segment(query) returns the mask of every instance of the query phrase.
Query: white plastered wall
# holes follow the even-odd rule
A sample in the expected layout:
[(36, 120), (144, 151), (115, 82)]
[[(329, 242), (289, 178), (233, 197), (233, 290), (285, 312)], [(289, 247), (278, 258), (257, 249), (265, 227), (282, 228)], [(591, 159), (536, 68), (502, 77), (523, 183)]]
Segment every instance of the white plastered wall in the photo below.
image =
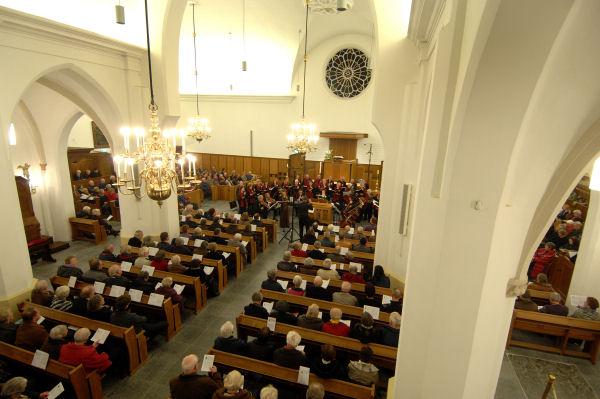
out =
[(94, 148), (93, 136), (92, 132), (91, 123), (92, 122), (91, 118), (86, 115), (82, 115), (77, 121), (73, 127), (69, 135), (68, 140), (68, 148)]

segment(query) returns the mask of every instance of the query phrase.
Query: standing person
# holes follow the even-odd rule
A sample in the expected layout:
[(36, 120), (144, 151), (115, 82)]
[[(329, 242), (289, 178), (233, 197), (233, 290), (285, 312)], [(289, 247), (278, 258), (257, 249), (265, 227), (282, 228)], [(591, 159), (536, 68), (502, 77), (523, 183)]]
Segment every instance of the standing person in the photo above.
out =
[(312, 210), (313, 208), (312, 204), (307, 201), (305, 197), (301, 197), (299, 201), (295, 206), (296, 211), (298, 216), (299, 224), (299, 234), (301, 238), (304, 234), (304, 231), (309, 229), (312, 224), (312, 220), (309, 214), (309, 210)]
[(281, 200), (280, 209), (280, 227), (283, 228), (289, 228), (289, 198), (286, 190), (282, 189), (280, 192), (281, 197), (280, 202)]

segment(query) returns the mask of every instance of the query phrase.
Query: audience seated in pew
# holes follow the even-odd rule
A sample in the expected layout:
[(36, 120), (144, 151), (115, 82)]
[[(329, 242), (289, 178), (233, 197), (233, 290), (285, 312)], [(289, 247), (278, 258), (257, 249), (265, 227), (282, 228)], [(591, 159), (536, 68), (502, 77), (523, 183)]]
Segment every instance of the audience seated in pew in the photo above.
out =
[(294, 325), (297, 325), (297, 318), (293, 314), (289, 312), (289, 305), (287, 301), (283, 300), (279, 300), (275, 305), (270, 315), (271, 316), (276, 318), (276, 322), (279, 323)]
[(528, 284), (528, 288), (531, 289), (539, 291), (550, 291), (550, 292), (554, 291), (552, 285), (548, 283), (548, 278), (546, 274), (544, 273), (539, 273), (536, 278), (536, 280), (531, 282)]
[(225, 245), (229, 246), (238, 247), (243, 260), (244, 260), (244, 265), (246, 265), (247, 261), (247, 251), (246, 247), (242, 244), (242, 235), (241, 233), (237, 233), (235, 234), (234, 234), (233, 238), (228, 240)]
[(352, 246), (352, 250), (359, 252), (374, 253), (374, 247), (368, 246), (367, 245), (367, 238), (363, 236), (363, 237), (360, 238), (359, 243)]
[(244, 376), (236, 370), (233, 370), (224, 377), (223, 383), (223, 387), (216, 390), (211, 398), (216, 399), (252, 399), (252, 395), (245, 389), (243, 389), (244, 380)]
[(320, 352), (320, 356), (311, 362), (311, 372), (322, 378), (329, 379), (336, 379), (345, 380), (347, 373), (345, 365), (340, 362), (336, 359), (336, 350), (331, 344), (322, 344)]
[(113, 262), (119, 262), (118, 258), (114, 254), (115, 249), (114, 245), (110, 244), (107, 244), (104, 249), (98, 257), (99, 260)]
[(359, 384), (368, 386), (377, 383), (379, 380), (379, 370), (371, 362), (373, 353), (371, 347), (365, 346), (361, 349), (359, 361), (350, 361), (348, 368), (348, 377), (351, 381)]
[(143, 231), (139, 230), (136, 230), (134, 234), (129, 240), (127, 244), (132, 247), (142, 248), (142, 240), (144, 236)]
[(148, 247), (142, 246), (144, 247), (141, 247), (138, 253), (138, 257), (136, 258), (134, 263), (133, 263), (136, 267), (151, 266), (152, 262), (149, 258), (149, 251)]
[(373, 271), (373, 275), (371, 279), (371, 283), (375, 286), (387, 288), (390, 288), (390, 281), (389, 277), (385, 275), (384, 268), (380, 265), (376, 265)]
[(561, 296), (556, 292), (552, 292), (549, 296), (549, 304), (541, 307), (538, 312), (557, 315), (562, 316), (567, 316), (569, 311), (567, 306), (561, 304)]
[[(76, 217), (79, 218), (81, 218), (90, 219), (91, 215), (91, 208), (88, 206), (84, 206), (80, 212), (76, 213)], [(88, 193), (89, 195), (89, 192)]]
[(342, 318), (342, 311), (338, 308), (333, 307), (329, 312), (330, 316), (330, 320), (322, 325), (322, 331), (330, 334), (347, 337), (350, 336), (351, 328), (345, 324), (341, 322)]
[(296, 267), (294, 263), (291, 260), (292, 253), (289, 251), (285, 251), (283, 255), (283, 260), (278, 262), (277, 264), (277, 268), (278, 270), (287, 271), (296, 271)]
[(170, 252), (171, 246), (169, 242), (169, 236), (168, 232), (161, 232), (160, 235), (160, 241), (157, 246), (159, 250), (163, 250), (167, 252)]
[(321, 331), (323, 324), (322, 318), (319, 318), (319, 308), (317, 304), (312, 304), (308, 306), (306, 314), (302, 315), (297, 318), (297, 324), (299, 327), (306, 328), (314, 330)]
[(332, 301), (332, 292), (322, 287), (323, 281), (322, 277), (316, 276), (313, 281), (313, 284), (307, 287), (305, 291), (305, 296), (311, 298), (328, 301)]
[(291, 286), (292, 285), (288, 290), (287, 293), (293, 295), (300, 296), (304, 296), (305, 292), (304, 291), (301, 287), (303, 280), (301, 276), (297, 275), (293, 278)]
[[(295, 241), (292, 245), (292, 247), (291, 256), (300, 257), (307, 257), (307, 253), (303, 250), (301, 248), (302, 244), (298, 241)], [(284, 259), (285, 261), (285, 256)]]
[(256, 225), (258, 227), (263, 227), (265, 226), (263, 222), (260, 219), (260, 215), (257, 213), (256, 212), (253, 216), (253, 218), (250, 224)]
[(95, 258), (93, 258), (88, 261), (89, 266), (89, 270), (83, 273), (80, 279), (86, 282), (93, 283), (96, 281), (105, 282), (108, 278), (107, 274), (102, 270), (102, 266), (99, 260)]
[(323, 247), (335, 248), (335, 243), (332, 239), (331, 241), (331, 235), (330, 231), (325, 231), (323, 234), (324, 237), (320, 240), (320, 245)]
[[(537, 249), (535, 253), (533, 259), (533, 266), (531, 267), (530, 278), (535, 279), (539, 273), (543, 273), (548, 274), (550, 266), (552, 262), (556, 255), (555, 244), (554, 242), (546, 242), (544, 247)], [(566, 237), (566, 232), (565, 234), (565, 241), (569, 241)]]
[(96, 370), (100, 373), (103, 373), (113, 364), (106, 353), (98, 353), (96, 349), (99, 344), (86, 345), (87, 342), (90, 336), (90, 330), (86, 328), (79, 328), (74, 335), (74, 342), (70, 342), (62, 345), (60, 352), (59, 361), (68, 364), (75, 366), (82, 364), (87, 373)]
[(199, 277), (201, 282), (206, 285), (207, 289), (207, 295), (211, 297), (215, 297), (220, 295), (218, 284), (218, 281), (211, 275), (207, 275), (204, 270), (204, 266), (205, 267), (199, 259), (191, 259), (190, 266), (183, 274), (194, 277)]
[(244, 307), (244, 314), (249, 316), (261, 318), (268, 319), (269, 315), (268, 311), (262, 306), (262, 302), (263, 298), (262, 293), (258, 292), (253, 293), (251, 298), (252, 302)]
[(34, 398), (47, 399), (49, 394), (48, 391), (40, 393), (28, 389), (28, 380), (23, 377), (18, 376), (10, 379), (3, 384), (0, 393), (0, 398), (8, 398), (12, 399), (27, 398)]
[(298, 370), (300, 366), (309, 366), (309, 362), (304, 352), (305, 351), (298, 351), (296, 347), (300, 344), (301, 338), (300, 334), (292, 329), (286, 336), (286, 345), (275, 350), (273, 356), (274, 364)]
[(99, 321), (111, 323), (111, 316), (113, 312), (109, 307), (105, 306), (105, 302), (103, 296), (99, 294), (94, 294), (90, 299), (87, 304), (87, 312), (86, 317)]
[(123, 262), (129, 262), (133, 264), (135, 262), (136, 258), (131, 253), (131, 246), (127, 245), (123, 245), (125, 246), (122, 246), (121, 251), (118, 257), (117, 258), (116, 262), (120, 263)]
[(148, 295), (154, 291), (155, 285), (149, 279), (149, 273), (146, 271), (140, 271), (135, 279), (132, 284), (132, 288), (142, 291), (144, 294)]
[(382, 308), (381, 299), (375, 298), (375, 291), (376, 293), (375, 287), (371, 282), (367, 282), (364, 287), (364, 296), (358, 299), (358, 307), (364, 307), (365, 305), (380, 308)]
[(523, 294), (518, 297), (515, 303), (515, 308), (518, 309), (530, 311), (536, 311), (536, 313), (538, 309), (538, 305), (534, 302), (532, 301), (531, 296), (531, 295), (528, 289), (523, 293)]
[(197, 240), (195, 239), (206, 240), (206, 235), (205, 237), (202, 233), (202, 229), (199, 227), (198, 227), (193, 230), (193, 234), (191, 235), (189, 239), (192, 241)]
[(49, 288), (47, 280), (38, 280), (35, 285), (32, 291), (31, 296), (31, 303), (38, 304), (44, 306), (49, 306), (53, 298), (54, 294)]
[(325, 259), (327, 255), (323, 252), (320, 250), (321, 246), (321, 242), (319, 240), (315, 240), (313, 244), (314, 249), (307, 251), (307, 256), (313, 259), (323, 260)]
[(68, 278), (72, 276), (79, 278), (82, 276), (83, 272), (80, 268), (77, 267), (77, 258), (72, 255), (66, 257), (64, 264), (58, 267), (57, 272), (57, 276)]
[(155, 268), (155, 270), (163, 271), (167, 271), (167, 269), (169, 265), (168, 263), (169, 263), (167, 259), (165, 259), (166, 254), (166, 250), (159, 250), (153, 258), (152, 263), (151, 261), (151, 266)]
[(344, 281), (341, 286), (341, 291), (333, 293), (332, 298), (333, 302), (339, 303), (352, 306), (358, 306), (358, 301), (356, 297), (350, 293), (352, 286), (350, 282)]
[(193, 215), (191, 214), (187, 214), (189, 215), (185, 215), (185, 221), (180, 223), (180, 225), (187, 225), (189, 229), (190, 228), (195, 228), (199, 225), (193, 220)]
[(600, 314), (597, 310), (599, 306), (599, 303), (597, 299), (593, 297), (587, 297), (584, 303), (584, 306), (579, 308), (575, 310), (571, 317), (584, 319), (589, 320), (600, 320)]
[(392, 292), (392, 298), (390, 303), (382, 306), (382, 310), (389, 313), (394, 312), (398, 312), (396, 313), (402, 314), (403, 301), (403, 291), (399, 288), (395, 288)]
[(170, 395), (171, 399), (212, 399), (214, 392), (223, 387), (223, 380), (221, 375), (213, 365), (208, 375), (202, 376), (198, 374), (199, 366), (199, 360), (196, 355), (190, 354), (183, 358), (181, 365), (182, 372), (179, 376), (175, 377), (170, 380)]
[(167, 271), (171, 273), (175, 273), (184, 274), (188, 269), (188, 267), (182, 265), (180, 256), (176, 255), (172, 256), (167, 268)]
[(192, 255), (193, 251), (187, 247), (184, 243), (184, 240), (180, 237), (174, 239), (174, 243), (171, 247), (170, 252), (179, 254), (188, 255)]
[(378, 343), (384, 345), (396, 347), (398, 346), (399, 335), (401, 323), (401, 315), (396, 312), (391, 312), (389, 318), (389, 324), (380, 328), (378, 331), (379, 336)]
[(188, 225), (186, 224), (185, 224), (181, 226), (180, 235), (180, 237), (190, 239), (192, 235), (189, 233), (190, 229)]
[(226, 259), (221, 252), (217, 250), (217, 243), (213, 242), (208, 243), (208, 253), (203, 257), (207, 259), (220, 260), (225, 264), (226, 263)]
[(0, 308), (0, 341), (13, 345), (15, 343), (17, 328), (19, 327), (14, 323), (12, 322), (13, 318), (13, 315), (11, 310), (7, 308)]
[(99, 209), (92, 209), (90, 217), (89, 215), (89, 219), (93, 220), (97, 220), (101, 226), (103, 226), (106, 231), (106, 233), (115, 236), (115, 237), (119, 235), (119, 231), (114, 230), (112, 226), (109, 224), (107, 220), (102, 217), (101, 210)]
[(24, 349), (34, 352), (42, 346), (48, 335), (46, 329), (37, 323), (40, 318), (40, 316), (38, 309), (29, 305), (23, 311), (21, 315), (23, 323), (17, 329), (15, 341), (15, 345)]
[(122, 271), (120, 265), (112, 265), (108, 270), (109, 278), (105, 282), (107, 286), (112, 286), (114, 285), (124, 287), (128, 290), (131, 286), (131, 281), (127, 278), (122, 275)]
[(133, 326), (137, 334), (138, 333), (143, 330), (150, 341), (159, 334), (166, 333), (168, 326), (168, 322), (164, 320), (155, 322), (149, 322), (148, 318), (130, 311), (131, 298), (126, 294), (119, 297), (115, 300), (114, 307), (115, 311), (111, 315), (110, 323), (126, 328)]
[(156, 293), (163, 295), (165, 298), (171, 298), (173, 304), (178, 304), (180, 310), (182, 314), (184, 310), (183, 296), (177, 293), (173, 287), (172, 289), (173, 279), (170, 277), (164, 277), (161, 282), (161, 286), (156, 289)]
[(360, 283), (364, 285), (365, 281), (362, 275), (358, 273), (358, 267), (353, 264), (349, 266), (349, 271), (345, 273), (341, 276), (343, 281), (347, 281), (353, 283)]
[(70, 293), (70, 288), (64, 285), (56, 288), (55, 295), (50, 305), (51, 308), (63, 311), (68, 311), (73, 307), (73, 302), (67, 299)]
[(379, 337), (377, 331), (373, 328), (374, 322), (372, 315), (368, 312), (364, 312), (361, 318), (360, 323), (355, 323), (352, 327), (350, 334), (350, 337), (360, 340), (360, 342), (365, 344), (377, 342)]
[(312, 245), (313, 245), (316, 240), (315, 233), (315, 232), (312, 227), (310, 228), (308, 228), (305, 234), (301, 239), (300, 242), (305, 244)]
[(321, 277), (324, 280), (339, 280), (341, 279), (339, 273), (335, 270), (331, 270), (330, 268), (332, 264), (332, 260), (328, 258), (326, 258), (323, 262), (323, 268), (319, 268), (317, 271), (317, 276)]
[(323, 399), (325, 395), (325, 391), (323, 385), (317, 382), (312, 382), (309, 386), (306, 392), (306, 399)]
[(61, 324), (56, 326), (51, 329), (48, 336), (40, 349), (40, 350), (49, 354), (49, 358), (55, 360), (59, 360), (60, 352), (62, 346), (68, 343), (66, 339), (68, 334), (68, 330), (66, 325)]
[(151, 235), (147, 235), (143, 237), (142, 242), (142, 246), (147, 247), (155, 247), (157, 246), (154, 240)]
[(267, 361), (272, 361), (275, 348), (269, 341), (271, 334), (269, 328), (265, 326), (261, 328), (258, 332), (257, 338), (249, 342), (247, 348), (247, 356), (258, 360)]
[(261, 288), (263, 289), (280, 292), (286, 292), (276, 279), (276, 270), (272, 269), (267, 272), (267, 279), (265, 280), (261, 283)]
[[(347, 262), (347, 260), (345, 256), (341, 254), (341, 246), (337, 245), (339, 246), (335, 246), (335, 253), (331, 253), (327, 254), (327, 258), (331, 259), (333, 263), (334, 262)], [(350, 253), (350, 251), (348, 251), (346, 255)]]
[(222, 230), (218, 227), (214, 229), (213, 234), (212, 236), (208, 236), (207, 239), (209, 242), (218, 244), (219, 245), (227, 245), (227, 239), (221, 236), (220, 237), (221, 231)]
[(220, 336), (215, 339), (214, 344), (214, 349), (222, 351), (239, 355), (245, 355), (247, 351), (247, 343), (235, 337), (234, 336), (234, 325), (230, 321), (226, 321), (220, 328)]

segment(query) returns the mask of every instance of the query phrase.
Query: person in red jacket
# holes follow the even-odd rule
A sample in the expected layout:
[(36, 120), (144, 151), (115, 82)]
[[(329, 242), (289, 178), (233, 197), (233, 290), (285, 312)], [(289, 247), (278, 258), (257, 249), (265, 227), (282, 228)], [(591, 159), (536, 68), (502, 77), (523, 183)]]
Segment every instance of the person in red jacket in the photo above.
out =
[(165, 298), (171, 298), (173, 304), (179, 304), (179, 308), (182, 314), (183, 312), (183, 296), (177, 293), (177, 292), (173, 287), (172, 289), (173, 279), (170, 277), (166, 277), (162, 279), (162, 285), (156, 289), (156, 293), (163, 295)]
[(353, 283), (360, 283), (364, 284), (366, 283), (362, 275), (358, 273), (358, 268), (355, 264), (351, 264), (349, 267), (349, 272), (344, 274), (342, 277), (342, 281), (347, 281)]
[(168, 267), (168, 260), (165, 259), (166, 253), (164, 250), (159, 250), (153, 258), (152, 263), (151, 261), (151, 266), (155, 267), (155, 270), (164, 271), (166, 271)]
[(330, 311), (330, 321), (322, 325), (322, 331), (328, 333), (340, 336), (348, 337), (350, 335), (351, 329), (349, 326), (341, 322), (342, 315), (342, 311), (338, 308), (332, 308)]
[(293, 251), (292, 249), (291, 254), (292, 256), (301, 257), (307, 257), (307, 252), (306, 252), (301, 249), (301, 244), (299, 241), (295, 241), (292, 245)]
[(539, 248), (535, 253), (533, 259), (534, 264), (531, 270), (530, 278), (535, 279), (539, 273), (543, 273), (548, 274), (551, 262), (555, 258), (556, 254), (555, 245), (553, 242), (547, 242), (543, 248)]
[(75, 366), (82, 364), (86, 372), (90, 372), (97, 369), (99, 373), (103, 373), (113, 364), (106, 353), (98, 353), (96, 349), (98, 345), (97, 341), (91, 345), (85, 345), (90, 336), (90, 330), (86, 328), (79, 328), (74, 335), (74, 342), (65, 344), (61, 347), (59, 359), (60, 362)]

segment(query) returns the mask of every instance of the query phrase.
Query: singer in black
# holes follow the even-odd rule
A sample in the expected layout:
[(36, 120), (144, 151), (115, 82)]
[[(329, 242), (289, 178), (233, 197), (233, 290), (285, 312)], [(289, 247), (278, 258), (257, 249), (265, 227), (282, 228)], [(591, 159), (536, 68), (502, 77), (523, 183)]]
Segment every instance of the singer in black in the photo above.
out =
[(300, 197), (299, 201), (294, 205), (299, 221), (299, 233), (301, 237), (304, 235), (304, 229), (308, 230), (312, 224), (314, 222), (309, 215), (308, 211), (314, 209), (311, 203), (307, 201), (306, 197)]

